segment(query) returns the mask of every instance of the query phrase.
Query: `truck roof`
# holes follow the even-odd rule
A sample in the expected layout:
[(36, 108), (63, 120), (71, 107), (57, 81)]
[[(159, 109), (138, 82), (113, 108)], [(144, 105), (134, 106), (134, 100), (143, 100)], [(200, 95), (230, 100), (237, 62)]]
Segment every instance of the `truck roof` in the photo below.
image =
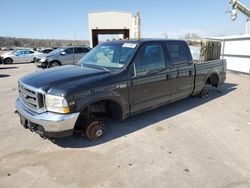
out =
[(153, 38), (155, 39), (147, 38), (143, 38), (141, 39), (137, 39), (121, 40), (117, 40), (107, 41), (110, 42), (121, 43), (130, 42), (137, 43), (141, 44), (149, 42), (157, 42), (172, 41), (182, 41), (182, 42), (186, 40), (174, 39), (159, 39)]

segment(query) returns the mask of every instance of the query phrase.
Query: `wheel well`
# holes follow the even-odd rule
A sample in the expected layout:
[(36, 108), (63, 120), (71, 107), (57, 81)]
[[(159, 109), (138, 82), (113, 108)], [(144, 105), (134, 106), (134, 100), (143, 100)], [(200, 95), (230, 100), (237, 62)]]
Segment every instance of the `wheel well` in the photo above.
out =
[(219, 83), (219, 78), (217, 74), (213, 74), (210, 76), (209, 77), (206, 82), (206, 84), (213, 85), (211, 86), (217, 87)]
[(61, 62), (57, 60), (52, 60), (50, 63), (50, 64), (54, 62), (60, 63), (58, 64), (61, 65)]
[(10, 59), (13, 63), (13, 59), (9, 57), (8, 57), (4, 59), (3, 60), (4, 63), (7, 59)]
[(92, 103), (87, 106), (81, 111), (75, 126), (75, 129), (77, 126), (77, 128), (81, 127), (81, 128), (90, 122), (94, 120), (103, 120), (111, 118), (111, 119), (120, 120), (122, 119), (122, 110), (121, 106), (117, 102), (110, 100), (103, 100), (96, 102)]

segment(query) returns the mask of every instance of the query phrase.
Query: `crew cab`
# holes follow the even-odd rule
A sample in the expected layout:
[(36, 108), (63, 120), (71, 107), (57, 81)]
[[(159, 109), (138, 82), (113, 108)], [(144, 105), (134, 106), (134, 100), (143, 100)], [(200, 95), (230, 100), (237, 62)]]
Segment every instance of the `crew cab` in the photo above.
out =
[(72, 135), (75, 130), (81, 130), (88, 139), (95, 139), (101, 136), (104, 132), (105, 128), (104, 123), (106, 118), (112, 118), (122, 120), (132, 115), (170, 103), (181, 99), (199, 94), (202, 98), (208, 97), (209, 91), (207, 85), (211, 85), (217, 87), (224, 83), (226, 76), (226, 61), (220, 59), (204, 62), (198, 62), (194, 63), (187, 42), (180, 40), (130, 40), (128, 41), (114, 41), (101, 43), (82, 58), (78, 64), (54, 68), (34, 73), (21, 78), (18, 83), (19, 91), (19, 96), (16, 102), (16, 109), (20, 116), (21, 123), (24, 127), (36, 132), (43, 137), (62, 137)]

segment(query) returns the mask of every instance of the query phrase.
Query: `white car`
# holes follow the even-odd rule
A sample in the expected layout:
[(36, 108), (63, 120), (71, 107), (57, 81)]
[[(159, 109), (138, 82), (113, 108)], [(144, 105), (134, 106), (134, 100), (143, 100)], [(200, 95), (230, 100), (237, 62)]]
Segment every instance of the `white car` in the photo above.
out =
[(33, 62), (34, 57), (40, 54), (42, 53), (40, 53), (35, 51), (29, 50), (14, 50), (16, 51), (12, 51), (12, 52), (1, 55), (1, 59), (4, 64), (21, 63), (29, 62)]
[(36, 55), (35, 56), (33, 59), (34, 64), (35, 63), (41, 59), (46, 57), (49, 53), (53, 51), (55, 49), (50, 48), (46, 48), (48, 49), (44, 49), (38, 52), (40, 52), (40, 53)]

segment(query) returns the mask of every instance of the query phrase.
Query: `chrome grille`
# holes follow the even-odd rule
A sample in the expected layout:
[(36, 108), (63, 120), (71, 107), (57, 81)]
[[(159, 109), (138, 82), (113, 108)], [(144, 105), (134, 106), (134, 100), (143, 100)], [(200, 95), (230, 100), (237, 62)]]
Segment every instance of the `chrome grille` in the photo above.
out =
[(35, 111), (39, 112), (44, 110), (44, 94), (33, 88), (27, 85), (20, 82), (19, 83), (18, 87), (19, 89), (19, 95), (23, 103), (29, 108)]

